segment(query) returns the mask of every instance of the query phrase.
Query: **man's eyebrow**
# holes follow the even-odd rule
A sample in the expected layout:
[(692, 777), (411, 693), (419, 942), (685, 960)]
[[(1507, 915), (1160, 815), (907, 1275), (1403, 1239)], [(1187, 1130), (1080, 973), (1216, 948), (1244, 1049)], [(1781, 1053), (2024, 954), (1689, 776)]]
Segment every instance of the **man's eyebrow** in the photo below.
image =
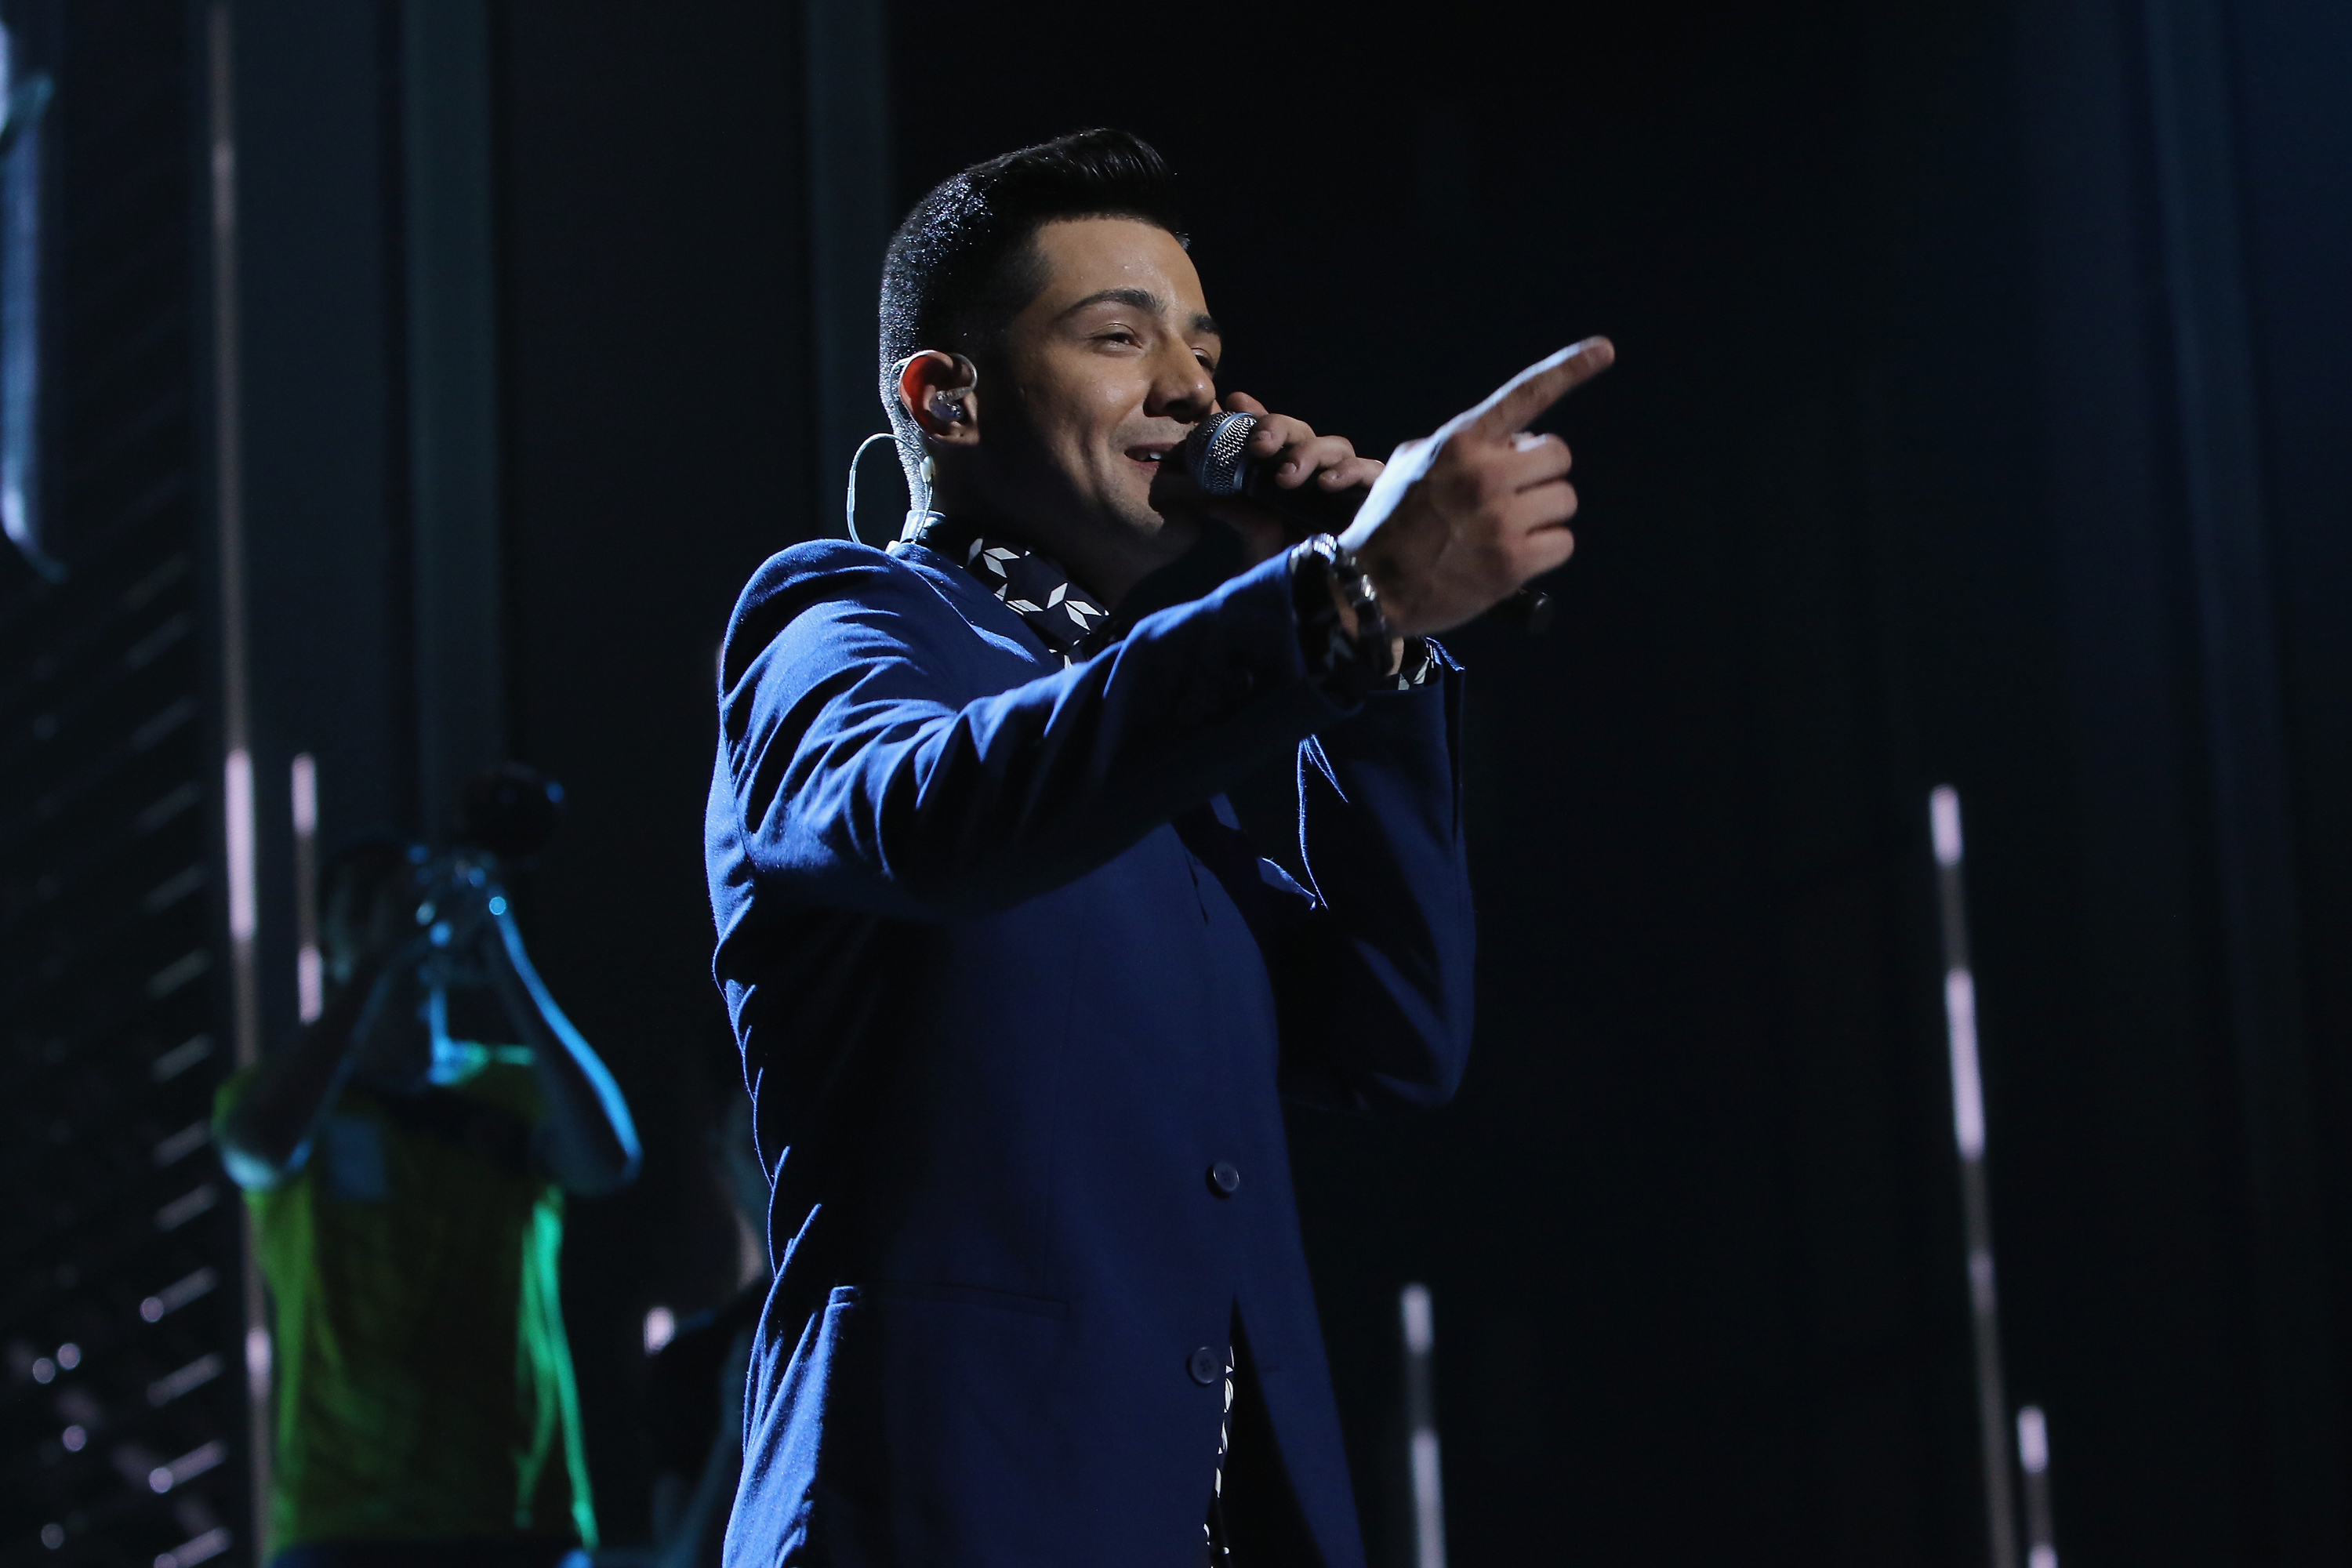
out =
[(1076, 313), (1089, 307), (1106, 303), (1125, 304), (1155, 316), (1164, 313), (1167, 308), (1166, 301), (1145, 289), (1129, 287), (1105, 289), (1075, 302), (1065, 310), (1064, 316)]
[[(1155, 316), (1163, 315), (1168, 310), (1168, 302), (1148, 289), (1129, 287), (1101, 290), (1075, 302), (1065, 310), (1064, 317), (1075, 314), (1089, 307), (1108, 303), (1124, 304)], [(1199, 312), (1192, 319), (1191, 331), (1196, 334), (1223, 336), (1223, 331), (1214, 319), (1205, 312)]]

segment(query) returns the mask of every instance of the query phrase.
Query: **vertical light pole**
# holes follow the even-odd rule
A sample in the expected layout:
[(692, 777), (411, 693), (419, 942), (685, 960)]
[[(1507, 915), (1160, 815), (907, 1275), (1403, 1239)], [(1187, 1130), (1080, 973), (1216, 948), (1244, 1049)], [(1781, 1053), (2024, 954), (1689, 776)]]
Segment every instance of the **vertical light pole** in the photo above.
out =
[[(215, 554), (219, 595), (225, 831), (235, 1061), (242, 1067), (258, 1058), (260, 1036), (257, 963), (257, 853), (247, 658), (241, 423), (240, 333), (232, 10), (226, 0), (214, 0), (205, 12), (206, 128), (210, 229)], [(266, 1536), (271, 1470), (271, 1349), (264, 1287), (255, 1252), (250, 1213), (240, 1205), (248, 1405), (253, 1548), (256, 1562), (269, 1549)]]
[(1400, 1302), (1405, 1352), (1409, 1455), (1414, 1530), (1416, 1568), (1444, 1568), (1445, 1553), (1439, 1442), (1436, 1426), (1431, 1364), (1433, 1347), (1433, 1322), (1431, 1296), (1425, 1285), (1412, 1282), (1402, 1289)]
[(1955, 789), (1941, 784), (1930, 795), (1930, 826), (1937, 868), (1948, 1041), (1956, 1143), (1960, 1173), (1988, 1528), (1992, 1568), (2017, 1568), (2017, 1547), (2008, 1448), (2008, 1416), (2003, 1384), (1990, 1205), (1985, 1171), (1986, 1121), (1977, 1037), (1975, 996), (1967, 938), (1960, 806)]
[(2050, 1454), (2046, 1419), (2040, 1406), (2029, 1405), (2021, 1408), (2017, 1419), (2018, 1452), (2024, 1480), (2028, 1568), (2057, 1568), (2049, 1487)]
[(315, 1020), (323, 1012), (323, 966), (318, 921), (316, 843), (318, 821), (317, 768), (314, 757), (308, 752), (296, 755), (289, 765), (295, 879), (294, 898), (298, 942), (297, 958), (298, 1012), (304, 1024)]

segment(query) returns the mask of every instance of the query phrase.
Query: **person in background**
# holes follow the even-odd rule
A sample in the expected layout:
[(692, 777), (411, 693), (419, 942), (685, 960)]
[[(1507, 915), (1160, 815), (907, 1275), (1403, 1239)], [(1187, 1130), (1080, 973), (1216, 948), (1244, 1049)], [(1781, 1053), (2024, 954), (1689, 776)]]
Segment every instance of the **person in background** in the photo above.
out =
[[(276, 1447), (270, 1520), (278, 1568), (547, 1568), (597, 1540), (558, 1284), (566, 1194), (606, 1194), (633, 1179), (641, 1157), (630, 1113), (609, 1071), (557, 1005), (533, 967), (488, 857), (425, 863), (421, 850), (373, 839), (337, 856), (320, 879), (321, 936), (331, 990), (323, 1011), (281, 1052), (231, 1077), (215, 1103), (215, 1134), (227, 1171), (246, 1191), (275, 1316)], [(452, 1023), (495, 1042), (454, 1037)]]
[(754, 1146), (751, 1101), (741, 1089), (739, 1066), (732, 1051), (726, 1056), (728, 1110), (714, 1134), (710, 1160), (714, 1181), (730, 1200), (747, 1242), (740, 1287), (728, 1301), (682, 1321), (673, 1339), (652, 1357), (648, 1380), (648, 1424), (655, 1474), (652, 1504), (654, 1550), (645, 1558), (657, 1568), (715, 1568), (722, 1560), (724, 1537), (742, 1465), (742, 1407), (751, 1352), (772, 1276), (765, 1240), (769, 1188)]

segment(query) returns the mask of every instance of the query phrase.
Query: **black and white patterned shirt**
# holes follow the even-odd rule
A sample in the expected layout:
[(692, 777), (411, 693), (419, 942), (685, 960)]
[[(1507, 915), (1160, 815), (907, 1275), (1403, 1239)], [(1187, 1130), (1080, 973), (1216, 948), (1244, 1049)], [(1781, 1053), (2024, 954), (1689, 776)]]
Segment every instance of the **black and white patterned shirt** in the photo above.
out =
[[(979, 531), (935, 511), (910, 511), (901, 538), (959, 561), (1069, 667), (1085, 661), (1117, 641), (1123, 628), (1052, 559), (1009, 539)], [(1338, 634), (1314, 635), (1302, 616), (1302, 646), (1311, 672), (1339, 694), (1352, 699), (1377, 689), (1408, 689), (1423, 683), (1441, 668), (1433, 644), (1420, 638), (1408, 639), (1403, 665), (1394, 676), (1371, 676), (1369, 671), (1348, 668), (1353, 653)]]
[(1066, 667), (1081, 663), (1117, 639), (1108, 613), (1049, 558), (1013, 542), (961, 527), (937, 512), (910, 513), (905, 538), (958, 560), (1053, 651), (1060, 655)]

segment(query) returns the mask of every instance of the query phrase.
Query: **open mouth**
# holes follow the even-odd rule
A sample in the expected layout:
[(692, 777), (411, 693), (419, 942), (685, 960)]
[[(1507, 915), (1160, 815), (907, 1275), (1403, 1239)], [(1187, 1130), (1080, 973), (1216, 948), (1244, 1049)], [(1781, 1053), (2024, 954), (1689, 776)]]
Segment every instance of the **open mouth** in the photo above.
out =
[(1156, 442), (1135, 445), (1126, 448), (1126, 456), (1150, 472), (1155, 474), (1159, 471), (1162, 461), (1177, 450), (1179, 442)]

